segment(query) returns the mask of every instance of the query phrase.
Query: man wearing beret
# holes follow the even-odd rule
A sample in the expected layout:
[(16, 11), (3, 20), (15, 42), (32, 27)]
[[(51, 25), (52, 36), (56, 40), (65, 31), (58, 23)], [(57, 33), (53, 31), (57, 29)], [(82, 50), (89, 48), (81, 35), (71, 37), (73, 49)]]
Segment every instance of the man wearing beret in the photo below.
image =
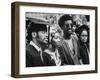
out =
[(61, 16), (58, 22), (59, 25), (63, 31), (64, 35), (63, 36), (64, 38), (61, 42), (62, 45), (63, 57), (64, 55), (63, 60), (65, 65), (76, 65), (80, 64), (79, 50), (78, 41), (76, 38), (76, 37), (73, 36), (72, 33), (73, 21), (71, 16), (69, 15), (64, 15), (62, 16)]
[(32, 67), (41, 66), (45, 66), (42, 51), (43, 53), (43, 51), (47, 46), (48, 41), (47, 38), (47, 29), (46, 24), (38, 23), (31, 22), (31, 23), (27, 30), (28, 34), (28, 38), (30, 42), (29, 43), (26, 48), (26, 67)]

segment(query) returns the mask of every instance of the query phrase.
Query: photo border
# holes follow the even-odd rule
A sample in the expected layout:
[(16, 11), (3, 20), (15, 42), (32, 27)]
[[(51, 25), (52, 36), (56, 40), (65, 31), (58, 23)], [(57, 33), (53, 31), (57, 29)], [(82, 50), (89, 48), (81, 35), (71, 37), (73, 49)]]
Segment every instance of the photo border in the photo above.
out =
[[(98, 57), (97, 53), (98, 49), (97, 51), (98, 47), (97, 48), (98, 40), (97, 42), (98, 38), (97, 35), (98, 37), (97, 30), (98, 29), (97, 26), (98, 23), (97, 18), (97, 7), (95, 6), (88, 6), (74, 5), (70, 5), (54, 4), (41, 3), (37, 3), (21, 2), (13, 2), (11, 5), (11, 11), (12, 9), (11, 14), (11, 76), (14, 77), (18, 78), (29, 77), (33, 77), (48, 76), (52, 76), (65, 75), (80, 74), (92, 73), (96, 73), (98, 72), (97, 65), (98, 67), (97, 62), (98, 64), (97, 57), (98, 59), (97, 55)], [(83, 9), (94, 10), (95, 12), (95, 70), (84, 71), (68, 72), (61, 72), (57, 73), (59, 72), (51, 73), (35, 74), (25, 74), (21, 75), (19, 74), (20, 70), (20, 69), (19, 65), (20, 67), (19, 60), (20, 62), (19, 57), (19, 44), (20, 46), (19, 42), (20, 38), (19, 40), (20, 33), (19, 26), (20, 22), (19, 19), (20, 13), (19, 15), (20, 11), (19, 13), (20, 6), (34, 6), (45, 7), (49, 7), (64, 8), (79, 9)]]

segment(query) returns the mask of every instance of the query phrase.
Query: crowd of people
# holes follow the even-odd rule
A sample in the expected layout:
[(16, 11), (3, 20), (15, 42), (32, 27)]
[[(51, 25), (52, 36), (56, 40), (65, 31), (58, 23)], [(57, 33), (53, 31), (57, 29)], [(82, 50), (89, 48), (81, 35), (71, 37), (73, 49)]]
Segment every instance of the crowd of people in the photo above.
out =
[(58, 21), (55, 21), (57, 17), (53, 16), (48, 17), (48, 22), (45, 22), (45, 24), (42, 20), (42, 22), (35, 21), (30, 19), (26, 21), (26, 55), (26, 67), (46, 66), (55, 66), (72, 65), (83, 65), (88, 64), (90, 63), (90, 59), (89, 57), (90, 53), (89, 44), (89, 25), (85, 22), (87, 22), (89, 18), (85, 18), (89, 16), (81, 16), (81, 17), (83, 20), (80, 19), (81, 22), (77, 21), (75, 17), (76, 17), (75, 15), (71, 15), (65, 14), (60, 17)]

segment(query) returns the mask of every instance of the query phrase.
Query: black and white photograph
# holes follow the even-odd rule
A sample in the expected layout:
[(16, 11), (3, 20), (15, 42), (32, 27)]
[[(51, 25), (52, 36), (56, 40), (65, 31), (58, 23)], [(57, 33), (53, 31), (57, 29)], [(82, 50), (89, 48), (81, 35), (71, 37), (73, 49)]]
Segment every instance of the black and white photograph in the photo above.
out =
[(31, 77), (48, 76), (63, 75), (78, 74), (93, 73), (97, 73), (97, 7), (89, 6), (68, 5), (47, 4), (31, 3), (24, 3), (16, 2), (12, 4), (12, 12), (13, 16), (12, 21), (12, 33), (13, 31), (12, 38), (12, 76), (17, 77)]
[(79, 14), (56, 14), (50, 13), (52, 14), (46, 13), (42, 13), (26, 12), (25, 17), (26, 15), (26, 67), (49, 66), (55, 66), (72, 65), (84, 65), (88, 64), (89, 66), (90, 56), (90, 51), (89, 47), (90, 42), (89, 38), (90, 30), (90, 17), (89, 15)]

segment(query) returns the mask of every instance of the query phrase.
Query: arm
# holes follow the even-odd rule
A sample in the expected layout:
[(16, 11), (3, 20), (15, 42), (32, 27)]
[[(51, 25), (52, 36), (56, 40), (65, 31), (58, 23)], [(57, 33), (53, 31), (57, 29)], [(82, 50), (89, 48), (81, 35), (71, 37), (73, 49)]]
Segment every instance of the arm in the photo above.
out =
[(32, 56), (29, 51), (26, 51), (26, 67), (32, 67), (33, 65), (32, 60)]

